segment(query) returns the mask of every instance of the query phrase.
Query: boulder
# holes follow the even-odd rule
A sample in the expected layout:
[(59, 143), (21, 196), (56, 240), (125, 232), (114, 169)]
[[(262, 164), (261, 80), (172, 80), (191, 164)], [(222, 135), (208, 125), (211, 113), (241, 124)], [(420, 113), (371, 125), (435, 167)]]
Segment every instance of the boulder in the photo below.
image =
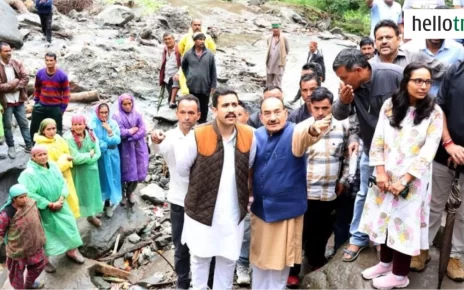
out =
[[(371, 248), (363, 251), (355, 262), (342, 262), (343, 253), (341, 248), (337, 253), (325, 266), (316, 271), (307, 274), (300, 285), (302, 289), (372, 289), (371, 282), (364, 280), (361, 276), (361, 272), (367, 268), (375, 265), (378, 261), (375, 248)], [(408, 289), (436, 289), (438, 278), (438, 269), (439, 249), (433, 247), (429, 250), (432, 258), (425, 271), (421, 273), (412, 272), (408, 275), (410, 282)], [(449, 279), (445, 276), (443, 282), (442, 289), (462, 289), (462, 283), (454, 282)]]
[(166, 191), (156, 184), (152, 183), (147, 186), (140, 191), (142, 199), (147, 200), (156, 205), (163, 205), (166, 199)]
[(330, 32), (330, 33), (335, 34), (344, 35), (344, 33), (341, 28), (337, 27), (335, 27), (331, 29)]
[(183, 34), (190, 29), (190, 23), (192, 19), (187, 10), (183, 8), (168, 6), (170, 5), (166, 5), (161, 8), (157, 13), (157, 17), (162, 20), (165, 20), (159, 22), (160, 24), (167, 25), (170, 31)]
[(113, 5), (106, 7), (97, 17), (101, 20), (102, 20), (105, 25), (115, 25), (122, 26), (124, 25), (133, 19), (134, 19), (135, 15), (133, 11), (129, 8), (124, 6), (118, 5)]
[(113, 248), (118, 234), (121, 234), (120, 241), (122, 241), (131, 234), (140, 232), (151, 220), (137, 205), (133, 205), (132, 210), (128, 210), (122, 207), (118, 207), (114, 210), (114, 214), (112, 218), (102, 217), (102, 225), (100, 228), (96, 228), (88, 223), (85, 218), (78, 221), (81, 235), (83, 241), (83, 245), (80, 249), (81, 253), (87, 258), (96, 259), (100, 257)]
[(271, 23), (270, 22), (265, 20), (261, 18), (255, 18), (253, 21), (254, 24), (260, 28), (269, 28), (271, 27)]
[(331, 40), (335, 43), (341, 46), (344, 46), (350, 48), (355, 48), (359, 45), (358, 44), (354, 42), (349, 40), (335, 39), (333, 40)]
[(176, 111), (172, 109), (171, 109), (167, 106), (162, 106), (157, 113), (156, 108), (151, 108), (147, 110), (147, 112), (148, 114), (153, 116), (156, 119), (167, 121), (171, 123), (176, 123), (177, 121)]
[[(27, 163), (30, 159), (30, 155), (25, 153), (22, 151), (17, 150), (17, 154), (15, 159), (8, 158), (0, 160), (0, 204), (3, 204), (7, 200), (9, 188), (13, 185), (17, 183), (17, 179), (22, 171), (26, 168)], [(2, 149), (7, 146), (2, 146)]]
[(284, 20), (288, 21), (288, 22), (292, 23), (294, 22), (299, 23), (299, 21), (296, 21), (295, 18), (299, 19), (297, 20), (301, 19), (301, 16), (300, 16), (293, 10), (287, 7), (281, 7), (280, 10), (280, 14)]
[(12, 9), (8, 3), (4, 1), (0, 1), (0, 40), (8, 43), (12, 46), (16, 48), (21, 48), (23, 45), (23, 38), (22, 34), (18, 31), (18, 21), (16, 17), (16, 12)]
[(327, 17), (319, 21), (318, 22), (316, 26), (320, 31), (324, 31), (328, 29), (331, 25), (331, 18), (329, 17)]
[[(17, 16), (17, 18), (19, 22), (20, 27), (22, 27), (26, 28), (30, 26), (34, 26), (41, 27), (41, 23), (40, 18), (38, 14), (28, 13), (26, 14), (22, 14)], [(62, 27), (54, 21), (52, 21), (52, 30), (55, 31), (62, 30)]]

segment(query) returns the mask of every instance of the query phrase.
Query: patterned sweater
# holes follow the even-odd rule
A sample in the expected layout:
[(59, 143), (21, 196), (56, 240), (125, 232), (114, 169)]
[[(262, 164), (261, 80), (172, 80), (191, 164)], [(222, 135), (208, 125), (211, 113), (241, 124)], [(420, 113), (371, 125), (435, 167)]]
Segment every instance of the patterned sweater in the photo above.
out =
[(60, 106), (63, 113), (68, 105), (70, 97), (70, 90), (68, 78), (66, 74), (61, 69), (57, 69), (55, 74), (51, 76), (47, 74), (46, 69), (45, 68), (38, 71), (36, 77), (34, 96), (34, 101), (39, 103), (44, 106)]

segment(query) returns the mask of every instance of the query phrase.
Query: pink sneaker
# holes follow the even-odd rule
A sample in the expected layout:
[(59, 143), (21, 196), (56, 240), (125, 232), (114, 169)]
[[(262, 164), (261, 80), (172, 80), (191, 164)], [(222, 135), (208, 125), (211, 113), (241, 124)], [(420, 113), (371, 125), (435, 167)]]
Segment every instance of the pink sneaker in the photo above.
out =
[(404, 288), (408, 286), (409, 285), (409, 281), (408, 277), (403, 278), (405, 279), (400, 280), (396, 279), (395, 275), (392, 273), (390, 273), (385, 276), (379, 277), (372, 280), (372, 284), (374, 288), (379, 289), (387, 289), (400, 288)]
[(369, 280), (382, 276), (383, 276), (391, 272), (392, 270), (392, 263), (390, 263), (390, 265), (386, 267), (378, 263), (378, 264), (363, 271), (361, 274), (364, 279)]

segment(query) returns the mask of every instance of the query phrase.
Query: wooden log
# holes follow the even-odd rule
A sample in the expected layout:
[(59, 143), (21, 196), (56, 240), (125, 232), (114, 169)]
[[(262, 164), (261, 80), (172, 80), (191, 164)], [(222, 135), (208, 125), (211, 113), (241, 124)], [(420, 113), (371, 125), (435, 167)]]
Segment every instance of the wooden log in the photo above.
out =
[(125, 279), (129, 279), (130, 274), (132, 273), (122, 270), (121, 270), (110, 265), (103, 263), (98, 263), (96, 264), (95, 265), (95, 271), (108, 276), (120, 278)]
[(95, 90), (91, 91), (75, 93), (71, 93), (70, 100), (70, 102), (81, 102), (88, 103), (101, 100), (100, 99), (100, 97), (98, 91)]
[(149, 241), (144, 241), (139, 243), (132, 247), (131, 247), (124, 251), (115, 255), (110, 255), (112, 256), (104, 257), (97, 260), (103, 262), (111, 261), (117, 258), (122, 257), (127, 253), (130, 252), (132, 252), (139, 249), (149, 245), (153, 243), (153, 241), (151, 240)]
[(7, 0), (6, 2), (13, 8), (17, 10), (20, 14), (24, 14), (29, 13), (29, 11), (25, 4), (24, 4), (22, 0)]

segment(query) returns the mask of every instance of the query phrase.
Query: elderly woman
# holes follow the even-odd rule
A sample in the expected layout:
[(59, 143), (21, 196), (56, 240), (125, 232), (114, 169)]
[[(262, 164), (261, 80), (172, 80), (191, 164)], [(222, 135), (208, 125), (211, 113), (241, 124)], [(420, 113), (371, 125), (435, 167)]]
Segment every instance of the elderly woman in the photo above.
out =
[(144, 122), (141, 114), (135, 110), (135, 106), (133, 97), (127, 94), (124, 94), (119, 97), (118, 104), (118, 112), (112, 118), (117, 121), (120, 129), (122, 141), (120, 145), (120, 150), (122, 181), (124, 184), (125, 198), (128, 198), (131, 204), (135, 204), (134, 191), (138, 183), (145, 180), (148, 170), (148, 149), (145, 138), (146, 131)]
[(101, 227), (101, 221), (95, 216), (103, 211), (103, 204), (100, 183), (98, 165), (98, 161), (101, 155), (98, 141), (90, 129), (88, 129), (85, 117), (81, 115), (72, 116), (71, 124), (72, 122), (71, 130), (65, 133), (64, 137), (69, 147), (73, 161), (72, 175), (78, 195), (81, 216), (87, 217), (88, 222), (97, 227)]
[[(31, 160), (27, 163), (27, 167), (18, 178), (18, 182), (26, 187), (30, 198), (35, 200), (39, 209), (43, 228), (44, 228), (46, 240), (45, 247), (45, 252), (46, 256), (54, 256), (66, 253), (67, 257), (77, 263), (84, 264), (84, 259), (77, 248), (83, 244), (77, 226), (76, 221), (66, 200), (68, 193), (67, 186), (60, 170), (54, 162), (48, 161), (48, 151), (46, 147), (42, 145), (37, 145), (32, 148), (31, 155)], [(45, 272), (55, 272), (56, 268), (49, 262), (45, 268)]]
[(121, 141), (119, 128), (117, 122), (110, 118), (110, 113), (109, 106), (103, 102), (96, 107), (95, 113), (90, 127), (94, 130), (95, 134), (99, 141), (99, 145), (101, 153), (101, 157), (98, 161), (99, 172), (102, 197), (105, 203), (105, 214), (109, 217), (113, 217), (113, 207), (120, 203), (122, 196), (121, 173), (121, 167), (118, 146)]
[(71, 172), (71, 168), (73, 167), (72, 157), (67, 143), (59, 134), (57, 136), (56, 123), (52, 118), (47, 118), (40, 123), (39, 130), (34, 136), (34, 142), (37, 144), (44, 145), (48, 150), (49, 161), (52, 161), (56, 163), (61, 171), (68, 187), (68, 193), (67, 201), (76, 219), (80, 217), (79, 207), (79, 203)]
[[(441, 138), (443, 122), (443, 113), (428, 93), (432, 82), (430, 69), (422, 63), (411, 63), (404, 70), (404, 77), (400, 85), (400, 89), (393, 94), (392, 98), (387, 100), (382, 107), (370, 151), (370, 165), (375, 166), (376, 178), (376, 186), (372, 186), (369, 190), (360, 223), (360, 230), (368, 234), (372, 241), (381, 245), (380, 256), (380, 263), (362, 272), (362, 276), (366, 279), (373, 279), (373, 287), (382, 289), (403, 288), (409, 284), (408, 276), (412, 256), (418, 255), (421, 249), (428, 249), (428, 225), (431, 193), (429, 184), (431, 180), (431, 165)], [(410, 189), (408, 194), (400, 194), (406, 189)]]

